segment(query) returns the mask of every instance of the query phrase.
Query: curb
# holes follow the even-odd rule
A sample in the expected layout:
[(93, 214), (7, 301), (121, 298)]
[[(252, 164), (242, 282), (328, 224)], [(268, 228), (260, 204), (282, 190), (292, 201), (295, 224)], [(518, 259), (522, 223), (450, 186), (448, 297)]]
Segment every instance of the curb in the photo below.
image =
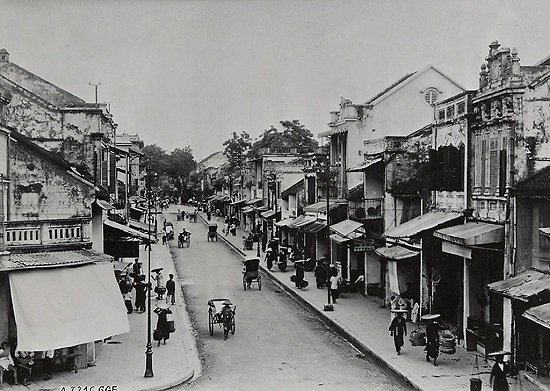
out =
[(169, 383), (162, 385), (146, 388), (144, 388), (137, 391), (161, 391), (170, 389), (180, 385), (182, 385), (192, 379), (194, 375), (194, 370), (191, 370), (191, 374), (187, 374), (183, 377), (179, 379)]
[[(349, 343), (357, 350), (363, 354), (371, 357), (377, 361), (382, 366), (387, 368), (404, 381), (415, 389), (421, 391), (424, 389), (414, 381), (407, 377), (391, 364), (369, 348), (332, 319), (331, 319), (301, 296), (290, 287), (284, 284), (260, 263), (260, 267), (263, 275), (276, 285), (301, 305), (307, 310), (312, 313), (326, 326), (331, 329), (339, 336)], [(244, 257), (248, 256), (242, 250), (228, 240), (223, 236), (218, 234), (218, 237), (235, 252)], [(205, 225), (207, 223), (202, 214), (198, 214)]]

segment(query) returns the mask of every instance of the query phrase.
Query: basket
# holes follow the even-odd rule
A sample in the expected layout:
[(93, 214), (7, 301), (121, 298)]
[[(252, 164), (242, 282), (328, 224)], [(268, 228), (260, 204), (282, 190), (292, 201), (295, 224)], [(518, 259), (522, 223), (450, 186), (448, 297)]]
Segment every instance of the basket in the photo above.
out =
[(424, 331), (420, 330), (415, 330), (413, 331), (412, 331), (410, 336), (409, 339), (411, 343), (412, 346), (425, 346), (426, 344), (426, 335)]
[(456, 347), (455, 336), (451, 333), (449, 331), (445, 331), (442, 335), (440, 341), (440, 349), (441, 353), (450, 354), (455, 354), (456, 352)]

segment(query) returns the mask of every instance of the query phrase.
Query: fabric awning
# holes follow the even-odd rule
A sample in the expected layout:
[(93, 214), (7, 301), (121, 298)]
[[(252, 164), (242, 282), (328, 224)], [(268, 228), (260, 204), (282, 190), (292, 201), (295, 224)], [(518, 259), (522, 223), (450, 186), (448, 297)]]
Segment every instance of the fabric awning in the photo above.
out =
[(254, 212), (254, 208), (252, 207), (243, 207), (241, 211), (246, 214), (246, 213), (250, 213)]
[(249, 200), (245, 202), (245, 205), (252, 205), (262, 202), (262, 198), (255, 198), (250, 200)]
[(330, 239), (338, 243), (339, 244), (341, 244), (353, 240), (350, 238), (344, 237), (338, 234), (331, 234), (329, 237)]
[[(146, 234), (134, 229), (124, 225), (115, 222), (110, 220), (105, 220), (103, 223), (104, 225), (123, 232), (128, 235), (131, 236), (147, 240), (149, 240), (149, 236)], [(155, 238), (151, 238), (152, 240)]]
[(151, 225), (151, 229), (149, 229), (149, 225), (145, 223), (130, 219), (129, 222), (129, 226), (136, 229), (147, 232), (151, 232), (154, 233), (154, 224)]
[(330, 230), (339, 234), (342, 236), (349, 236), (353, 232), (359, 232), (364, 233), (365, 231), (363, 227), (363, 224), (349, 219), (330, 226)]
[(236, 201), (230, 203), (231, 206), (234, 206), (243, 204), (247, 201), (244, 199)]
[(546, 328), (550, 329), (550, 303), (549, 303), (538, 306), (529, 309), (524, 312), (523, 317), (532, 321)]
[[(304, 212), (310, 212), (315, 213), (322, 212), (326, 212), (327, 205), (326, 201), (321, 201), (323, 202), (318, 202), (304, 207)], [(329, 202), (329, 209), (331, 210), (337, 207), (339, 205), (335, 202)]]
[(110, 263), (102, 263), (75, 267), (69, 267), (46, 269), (38, 269), (10, 272), (9, 277), (10, 288), (17, 331), (17, 349), (24, 351), (46, 351), (86, 343), (129, 332), (129, 325), (125, 306)]
[(395, 238), (404, 238), (419, 235), (428, 230), (434, 229), (441, 225), (463, 217), (463, 215), (459, 213), (447, 212), (430, 212), (417, 217), (389, 230), (384, 233), (384, 237)]
[(299, 228), (307, 225), (312, 223), (316, 221), (316, 217), (311, 216), (307, 216), (301, 215), (291, 223), (290, 227), (293, 228)]
[(372, 159), (366, 160), (362, 162), (358, 165), (354, 167), (347, 170), (345, 171), (350, 172), (361, 172), (365, 170), (375, 164), (378, 163), (382, 162), (383, 159), (380, 157)]
[(286, 218), (280, 221), (275, 223), (275, 226), (280, 227), (289, 227), (291, 223), (296, 219), (292, 217), (288, 217), (290, 218)]
[(395, 260), (400, 260), (412, 258), (417, 256), (420, 252), (407, 249), (401, 246), (393, 246), (389, 247), (382, 247), (375, 249), (375, 253), (382, 257)]
[(303, 232), (306, 233), (311, 234), (315, 234), (319, 232), (327, 227), (326, 223), (317, 221), (316, 221), (304, 226), (303, 227)]
[(504, 226), (494, 224), (479, 222), (470, 222), (468, 223), (454, 226), (434, 231), (433, 235), (444, 240), (466, 246), (472, 246), (503, 242), (504, 240)]
[(107, 202), (102, 200), (96, 199), (95, 202), (101, 209), (107, 210), (111, 210), (115, 209), (115, 207)]
[(267, 219), (273, 218), (276, 214), (277, 212), (273, 210), (269, 210), (261, 213), (261, 217)]
[(543, 273), (535, 270), (528, 270), (521, 273), (516, 276), (489, 284), (488, 285), (489, 290), (496, 293), (512, 299), (528, 302), (530, 298), (546, 291), (550, 291), (550, 274)]

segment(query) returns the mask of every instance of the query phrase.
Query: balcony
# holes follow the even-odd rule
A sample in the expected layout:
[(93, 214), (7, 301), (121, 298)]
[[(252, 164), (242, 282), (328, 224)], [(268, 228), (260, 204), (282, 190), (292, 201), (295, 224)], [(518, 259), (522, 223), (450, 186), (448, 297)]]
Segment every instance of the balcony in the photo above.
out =
[(61, 249), (87, 246), (91, 245), (90, 236), (89, 218), (85, 219), (67, 219), (61, 220), (39, 221), (7, 222), (5, 226), (4, 239), (6, 250), (11, 251), (18, 252), (39, 251), (48, 248), (57, 248)]
[(368, 198), (364, 200), (363, 205), (356, 205), (350, 204), (348, 212), (350, 217), (355, 219), (362, 220), (368, 220), (381, 219), (383, 216), (383, 198)]

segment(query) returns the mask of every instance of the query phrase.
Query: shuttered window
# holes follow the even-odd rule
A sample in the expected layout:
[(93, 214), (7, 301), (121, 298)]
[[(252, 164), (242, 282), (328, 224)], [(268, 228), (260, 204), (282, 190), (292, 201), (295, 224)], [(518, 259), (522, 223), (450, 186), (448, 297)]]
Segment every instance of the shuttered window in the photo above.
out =
[(480, 175), (481, 173), (480, 181), (480, 185), (482, 189), (483, 193), (486, 187), (486, 178), (487, 156), (487, 142), (486, 138), (481, 140), (481, 144)]

